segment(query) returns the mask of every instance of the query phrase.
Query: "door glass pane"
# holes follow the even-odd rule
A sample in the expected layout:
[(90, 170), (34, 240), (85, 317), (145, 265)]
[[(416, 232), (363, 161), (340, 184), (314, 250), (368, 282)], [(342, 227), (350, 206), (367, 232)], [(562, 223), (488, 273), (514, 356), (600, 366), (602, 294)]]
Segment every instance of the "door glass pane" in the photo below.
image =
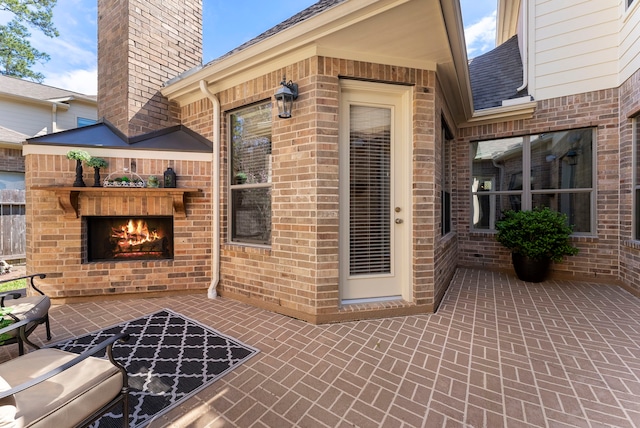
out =
[(390, 199), (391, 183), (391, 110), (384, 108), (357, 106), (350, 106), (350, 171), (349, 184), (350, 216), (349, 220), (350, 238), (350, 275), (360, 275), (390, 273), (391, 267), (391, 203)]

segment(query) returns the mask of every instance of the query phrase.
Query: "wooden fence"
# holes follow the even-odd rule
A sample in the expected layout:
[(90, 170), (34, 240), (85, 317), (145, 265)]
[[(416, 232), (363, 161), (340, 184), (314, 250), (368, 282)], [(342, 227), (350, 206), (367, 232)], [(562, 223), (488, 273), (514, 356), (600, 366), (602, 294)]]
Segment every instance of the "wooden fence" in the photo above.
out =
[(24, 259), (26, 256), (26, 226), (25, 209), (26, 205), (25, 190), (0, 190), (0, 259), (5, 260), (11, 260)]

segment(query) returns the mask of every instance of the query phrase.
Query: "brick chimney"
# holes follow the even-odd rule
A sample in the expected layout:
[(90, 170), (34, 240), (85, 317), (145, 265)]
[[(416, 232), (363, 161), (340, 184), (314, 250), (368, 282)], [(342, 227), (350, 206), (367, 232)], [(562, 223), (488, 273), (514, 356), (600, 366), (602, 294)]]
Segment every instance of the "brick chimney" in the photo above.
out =
[(168, 100), (161, 95), (159, 90), (166, 81), (201, 64), (202, 60), (202, 0), (98, 0), (98, 115), (107, 119), (126, 135), (133, 136), (165, 128), (180, 123), (176, 113), (172, 115)]

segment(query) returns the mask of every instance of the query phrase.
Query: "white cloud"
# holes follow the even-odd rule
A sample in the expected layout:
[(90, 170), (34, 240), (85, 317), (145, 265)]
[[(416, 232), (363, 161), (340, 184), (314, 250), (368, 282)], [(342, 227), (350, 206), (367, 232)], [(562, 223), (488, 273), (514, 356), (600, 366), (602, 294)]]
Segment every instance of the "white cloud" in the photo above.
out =
[(97, 68), (87, 70), (81, 69), (77, 69), (59, 72), (59, 73), (50, 71), (46, 73), (46, 77), (43, 83), (47, 85), (72, 91), (87, 95), (97, 95)]
[(469, 58), (480, 55), (495, 47), (496, 17), (496, 13), (495, 10), (492, 14), (482, 18), (477, 22), (465, 28), (465, 38), (467, 47), (467, 51)]

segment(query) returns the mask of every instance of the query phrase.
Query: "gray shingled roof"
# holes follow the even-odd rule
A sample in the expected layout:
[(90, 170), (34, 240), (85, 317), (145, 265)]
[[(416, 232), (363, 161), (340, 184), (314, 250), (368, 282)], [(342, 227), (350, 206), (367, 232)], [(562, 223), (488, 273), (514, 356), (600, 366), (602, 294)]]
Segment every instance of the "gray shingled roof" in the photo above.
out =
[(49, 86), (9, 76), (0, 75), (0, 93), (4, 93), (32, 98), (39, 100), (50, 100), (69, 97), (73, 97), (77, 99), (82, 99), (95, 102), (97, 96), (88, 95)]
[(469, 72), (475, 110), (479, 110), (501, 106), (503, 101), (528, 95), (527, 88), (519, 92), (515, 90), (522, 85), (523, 67), (518, 45), (517, 35), (513, 37), (501, 45), (490, 51), (469, 61)]
[(0, 126), (0, 142), (7, 143), (14, 143), (19, 144), (26, 140), (29, 136), (13, 130)]
[(55, 146), (56, 145), (85, 147), (124, 148), (128, 149), (177, 151), (209, 153), (212, 151), (212, 143), (208, 140), (183, 125), (179, 125), (148, 133), (128, 138), (109, 122), (103, 119), (95, 124), (30, 138), (26, 140), (26, 144)]

